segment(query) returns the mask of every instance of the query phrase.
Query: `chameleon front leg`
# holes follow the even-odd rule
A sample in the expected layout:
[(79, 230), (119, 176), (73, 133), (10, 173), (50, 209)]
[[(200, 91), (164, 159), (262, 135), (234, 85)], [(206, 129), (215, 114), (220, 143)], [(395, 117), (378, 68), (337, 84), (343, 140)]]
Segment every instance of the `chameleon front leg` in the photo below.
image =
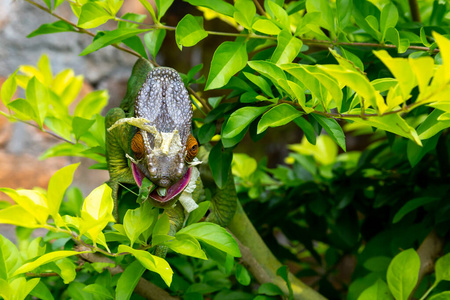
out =
[(129, 151), (130, 144), (129, 139), (132, 133), (132, 127), (126, 123), (118, 126), (110, 131), (107, 130), (118, 120), (126, 117), (125, 112), (120, 108), (112, 108), (107, 114), (105, 118), (106, 136), (106, 156), (110, 179), (107, 183), (112, 188), (112, 195), (114, 202), (114, 214), (117, 221), (118, 219), (118, 204), (119, 188), (120, 184), (136, 184), (127, 160), (126, 155)]

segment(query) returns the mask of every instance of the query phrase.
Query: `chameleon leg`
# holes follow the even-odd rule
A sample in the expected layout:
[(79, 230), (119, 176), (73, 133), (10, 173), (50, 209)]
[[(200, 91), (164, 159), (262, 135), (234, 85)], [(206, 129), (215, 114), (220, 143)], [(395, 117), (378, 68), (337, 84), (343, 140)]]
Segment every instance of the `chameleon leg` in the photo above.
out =
[(124, 111), (119, 108), (112, 108), (107, 114), (105, 118), (106, 136), (106, 155), (110, 179), (107, 183), (112, 188), (112, 195), (115, 205), (114, 214), (117, 221), (118, 219), (118, 202), (119, 184), (123, 183), (136, 184), (131, 171), (125, 154), (129, 152), (129, 138), (131, 134), (131, 126), (127, 124), (123, 124), (110, 131), (106, 130), (110, 127), (118, 120), (126, 117)]

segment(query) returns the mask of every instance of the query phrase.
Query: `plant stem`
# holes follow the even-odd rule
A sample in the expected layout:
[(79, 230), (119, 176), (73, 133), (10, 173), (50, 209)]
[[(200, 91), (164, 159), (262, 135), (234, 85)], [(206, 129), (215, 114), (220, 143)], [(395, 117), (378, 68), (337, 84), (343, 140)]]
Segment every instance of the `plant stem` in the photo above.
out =
[(409, 0), (409, 5), (411, 13), (412, 21), (417, 22), (421, 22), (420, 12), (417, 0)]
[(262, 15), (267, 17), (267, 15), (263, 8), (259, 2), (258, 0), (253, 0), (254, 3), (256, 7), (259, 11), (261, 14)]
[[(242, 260), (257, 281), (261, 284), (269, 282), (276, 284), (286, 295), (290, 295), (286, 284), (281, 277), (277, 275), (277, 271), (282, 265), (273, 254), (264, 242), (245, 213), (239, 201), (238, 200), (236, 213), (228, 226), (229, 229), (238, 241), (242, 256)], [(289, 277), (294, 294), (294, 299), (309, 300), (325, 300), (325, 298), (317, 292), (298, 279), (290, 273)]]

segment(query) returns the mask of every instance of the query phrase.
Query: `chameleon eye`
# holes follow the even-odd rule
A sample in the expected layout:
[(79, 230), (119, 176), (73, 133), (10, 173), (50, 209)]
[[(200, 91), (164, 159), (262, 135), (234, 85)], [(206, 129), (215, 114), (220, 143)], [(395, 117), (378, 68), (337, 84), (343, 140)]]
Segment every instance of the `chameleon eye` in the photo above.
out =
[(187, 151), (186, 156), (186, 160), (187, 162), (191, 162), (197, 154), (199, 150), (198, 143), (196, 139), (190, 134), (187, 141), (186, 146)]
[(144, 148), (144, 144), (142, 135), (140, 131), (138, 131), (134, 136), (132, 139), (131, 144), (131, 148), (136, 158), (137, 159), (142, 159), (145, 153)]

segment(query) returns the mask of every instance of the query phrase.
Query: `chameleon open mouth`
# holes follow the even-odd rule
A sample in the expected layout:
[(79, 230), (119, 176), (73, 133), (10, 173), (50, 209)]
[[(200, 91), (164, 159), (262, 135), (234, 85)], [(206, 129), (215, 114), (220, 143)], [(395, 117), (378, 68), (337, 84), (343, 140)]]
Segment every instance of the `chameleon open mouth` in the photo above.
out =
[[(172, 199), (181, 193), (189, 183), (191, 175), (191, 168), (188, 169), (184, 176), (177, 182), (171, 186), (167, 188), (167, 194), (163, 197), (157, 193), (156, 189), (151, 192), (149, 196), (156, 201), (164, 203)], [(142, 182), (145, 176), (142, 172), (137, 165), (132, 162), (131, 163), (133, 176), (138, 186), (141, 187)]]

